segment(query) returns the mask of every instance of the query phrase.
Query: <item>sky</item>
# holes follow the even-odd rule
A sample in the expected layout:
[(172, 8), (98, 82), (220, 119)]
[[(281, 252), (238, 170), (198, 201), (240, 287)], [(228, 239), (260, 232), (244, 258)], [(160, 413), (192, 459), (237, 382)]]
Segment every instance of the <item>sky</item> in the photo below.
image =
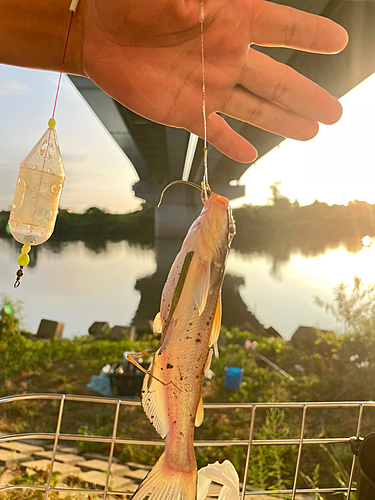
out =
[(316, 199), (331, 204), (345, 204), (355, 199), (375, 204), (375, 166), (374, 151), (375, 129), (374, 125), (375, 107), (375, 74), (373, 74), (339, 100), (343, 107), (343, 115), (339, 122), (331, 126), (321, 125), (317, 136), (310, 141), (304, 142), (287, 139), (254, 164), (240, 179), (240, 183), (246, 185), (246, 197), (236, 200), (234, 206), (242, 203), (265, 204), (270, 194), (269, 185), (281, 180), (280, 191), (293, 201), (297, 199), (303, 205), (312, 204)]
[[(341, 99), (344, 110), (343, 118), (333, 126), (321, 126), (318, 136), (309, 142), (299, 142), (288, 139), (250, 167), (239, 181), (246, 186), (246, 196), (233, 202), (234, 206), (244, 203), (265, 204), (270, 194), (269, 186), (275, 182), (281, 181), (282, 194), (303, 204), (310, 204), (316, 199), (332, 204), (344, 204), (355, 199), (375, 203), (375, 162), (373, 153), (375, 104), (375, 73)], [(97, 206), (112, 212), (127, 212), (139, 208), (141, 201), (134, 197), (131, 187), (138, 179), (135, 169), (67, 77), (63, 76), (56, 114), (56, 128), (67, 176), (60, 207), (83, 211), (92, 206)], [(24, 159), (46, 130), (48, 120), (51, 116), (58, 78), (57, 73), (0, 65), (0, 209), (9, 209), (11, 205), (20, 162)]]
[[(93, 205), (114, 212), (126, 212), (134, 210), (140, 206), (141, 201), (135, 198), (131, 187), (138, 179), (137, 173), (129, 160), (98, 119), (68, 78), (63, 75), (56, 113), (56, 130), (66, 174), (66, 179), (61, 201), (61, 207), (83, 211)], [(9, 209), (11, 205), (20, 164), (47, 129), (47, 124), (52, 112), (58, 79), (57, 73), (0, 65), (0, 209)]]

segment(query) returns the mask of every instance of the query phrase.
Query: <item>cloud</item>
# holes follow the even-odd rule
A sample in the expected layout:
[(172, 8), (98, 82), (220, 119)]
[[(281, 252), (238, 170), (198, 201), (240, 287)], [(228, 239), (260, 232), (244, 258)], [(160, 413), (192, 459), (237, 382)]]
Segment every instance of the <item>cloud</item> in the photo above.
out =
[(16, 80), (4, 79), (0, 78), (0, 95), (6, 96), (13, 95), (17, 95), (25, 93), (29, 91), (30, 90), (28, 86), (21, 82)]

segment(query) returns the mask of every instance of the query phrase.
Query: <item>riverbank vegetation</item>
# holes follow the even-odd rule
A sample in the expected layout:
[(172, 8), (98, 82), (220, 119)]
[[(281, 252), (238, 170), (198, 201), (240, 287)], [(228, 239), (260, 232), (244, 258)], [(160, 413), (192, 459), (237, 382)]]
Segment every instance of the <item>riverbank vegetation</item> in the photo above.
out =
[[(275, 242), (282, 237), (284, 243), (280, 246), (285, 247), (285, 241), (290, 239), (290, 245), (298, 246), (315, 245), (317, 249), (323, 244), (333, 244), (347, 238), (348, 250), (358, 251), (361, 246), (361, 239), (365, 235), (375, 236), (375, 205), (356, 200), (344, 205), (330, 205), (318, 201), (306, 206), (301, 206), (297, 200), (293, 201), (281, 194), (279, 182), (270, 186), (271, 194), (268, 204), (263, 206), (245, 205), (233, 210), (237, 228), (237, 234), (233, 242), (234, 247), (246, 252), (278, 247)], [(154, 206), (144, 202), (141, 210), (126, 214), (112, 214), (95, 207), (91, 207), (83, 213), (75, 213), (68, 210), (60, 210), (51, 243), (57, 245), (62, 241), (82, 240), (87, 241), (99, 239), (113, 241), (128, 239), (136, 242), (153, 244), (154, 234)], [(3, 210), (0, 214), (0, 236), (7, 236), (7, 223), (10, 213)]]
[[(280, 338), (265, 338), (246, 331), (223, 329), (220, 338), (220, 357), (212, 361), (213, 378), (204, 382), (203, 396), (204, 402), (218, 402), (249, 403), (279, 401), (361, 401), (374, 399), (375, 383), (375, 335), (372, 327), (375, 319), (374, 289), (363, 285), (360, 280), (356, 280), (352, 291), (343, 285), (337, 286), (334, 304), (320, 304), (333, 310), (341, 323), (340, 332), (317, 332), (316, 340), (309, 339), (297, 346)], [(98, 373), (105, 364), (121, 361), (123, 351), (140, 351), (155, 344), (156, 340), (146, 339), (135, 342), (128, 340), (114, 341), (104, 338), (96, 340), (89, 336), (59, 341), (42, 341), (21, 333), (19, 304), (12, 304), (4, 297), (0, 311), (0, 393), (4, 396), (13, 394), (45, 392), (79, 394), (92, 394), (86, 386), (91, 376)], [(325, 446), (311, 445), (302, 456), (299, 487), (343, 485), (346, 481), (352, 458), (350, 445), (336, 445)], [(287, 488), (292, 485), (297, 453), (297, 446), (254, 446), (248, 474), (249, 484), (256, 488)], [(56, 401), (27, 401), (0, 404), (0, 431), (8, 433), (37, 432), (53, 432), (57, 417), (58, 405)], [(67, 403), (65, 407), (62, 432), (67, 433), (111, 436), (114, 415), (112, 407), (96, 404)], [(238, 408), (225, 410), (206, 410), (203, 425), (196, 430), (196, 439), (227, 439), (248, 440), (251, 410)], [(309, 411), (307, 415), (305, 437), (347, 437), (355, 434), (359, 407), (337, 410), (322, 409)], [(291, 409), (258, 410), (256, 418), (254, 439), (299, 438), (302, 409)], [(123, 407), (120, 415), (118, 436), (139, 439), (160, 439), (139, 407)], [(246, 458), (246, 447), (242, 446), (206, 447), (196, 449), (199, 467), (218, 460), (231, 459), (238, 471), (243, 471)], [(116, 455), (122, 463), (130, 460), (153, 465), (162, 451), (160, 446), (116, 446)], [(242, 367), (244, 371), (243, 381), (238, 390), (232, 391), (224, 387), (225, 371), (226, 366)], [(361, 436), (373, 431), (374, 413), (371, 408), (364, 408)], [(258, 352), (290, 374), (293, 378), (283, 376), (254, 355), (248, 341), (252, 342)], [(110, 452), (107, 444), (81, 442), (81, 451)]]
[[(125, 239), (130, 239), (136, 242), (145, 243), (149, 243), (153, 241), (154, 231), (154, 208), (145, 202), (140, 210), (125, 214), (115, 214), (109, 213), (96, 207), (92, 207), (88, 209), (83, 213), (76, 213), (69, 210), (61, 209), (57, 218), (55, 230), (51, 240), (55, 243), (66, 241), (84, 240), (86, 241), (95, 240), (99, 238), (103, 240), (118, 241)], [(7, 228), (9, 216), (9, 212), (5, 211), (0, 211), (0, 236), (4, 237), (10, 234)]]
[(308, 255), (321, 252), (328, 246), (334, 246), (343, 242), (348, 251), (357, 252), (362, 248), (362, 237), (366, 235), (375, 236), (375, 206), (362, 201), (354, 200), (345, 205), (332, 205), (316, 200), (311, 205), (301, 206), (297, 200), (293, 202), (288, 198), (282, 195), (280, 191), (280, 183), (276, 183), (269, 187), (272, 194), (267, 205), (262, 206), (244, 205), (234, 210), (234, 215), (237, 227), (237, 233), (233, 243), (234, 248), (241, 250), (246, 249), (247, 252), (258, 251), (265, 251), (276, 252), (281, 255), (285, 252), (298, 248)]

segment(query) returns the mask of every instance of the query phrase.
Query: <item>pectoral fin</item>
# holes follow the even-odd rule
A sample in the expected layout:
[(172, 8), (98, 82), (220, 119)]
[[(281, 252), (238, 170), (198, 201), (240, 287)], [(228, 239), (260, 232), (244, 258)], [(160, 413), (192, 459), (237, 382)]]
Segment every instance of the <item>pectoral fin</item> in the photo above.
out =
[(156, 353), (150, 368), (150, 374), (146, 373), (143, 383), (142, 392), (142, 406), (148, 418), (162, 438), (164, 438), (168, 432), (168, 426), (167, 411), (165, 401), (165, 394), (164, 385), (160, 383), (160, 381), (154, 378), (154, 374), (160, 375), (159, 365), (162, 363), (159, 357)]
[(216, 343), (220, 334), (221, 323), (222, 313), (222, 308), (221, 291), (218, 300), (214, 318), (213, 323), (210, 339), (210, 341), (209, 345), (211, 346), (215, 343)]
[(204, 411), (202, 397), (201, 397), (199, 402), (198, 405), (195, 421), (195, 426), (198, 427), (202, 424), (204, 417)]

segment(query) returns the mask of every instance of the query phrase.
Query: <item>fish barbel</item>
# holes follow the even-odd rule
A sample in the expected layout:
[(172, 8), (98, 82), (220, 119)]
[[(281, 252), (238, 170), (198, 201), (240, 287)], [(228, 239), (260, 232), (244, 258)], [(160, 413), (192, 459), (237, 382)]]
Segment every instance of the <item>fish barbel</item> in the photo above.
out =
[(170, 271), (162, 293), (161, 309), (154, 322), (154, 329), (161, 332), (161, 338), (149, 372), (145, 377), (142, 390), (142, 404), (145, 412), (159, 434), (166, 439), (165, 451), (133, 496), (133, 500), (141, 500), (146, 497), (150, 500), (194, 500), (196, 496), (197, 470), (193, 442), (195, 425), (199, 426), (203, 420), (203, 409), (201, 394), (204, 375), (209, 368), (212, 355), (211, 347), (218, 339), (221, 323), (221, 290), (230, 244), (235, 233), (235, 226), (228, 200), (224, 197), (211, 193), (201, 213), (191, 226)]

